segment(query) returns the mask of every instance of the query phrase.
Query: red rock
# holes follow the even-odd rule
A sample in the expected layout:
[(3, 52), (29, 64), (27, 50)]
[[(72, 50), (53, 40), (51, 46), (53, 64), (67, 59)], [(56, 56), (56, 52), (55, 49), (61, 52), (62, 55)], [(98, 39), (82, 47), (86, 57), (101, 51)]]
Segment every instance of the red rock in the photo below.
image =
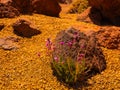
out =
[(118, 27), (104, 27), (106, 28), (101, 28), (101, 30), (99, 30), (96, 34), (96, 36), (98, 40), (99, 45), (105, 47), (109, 49), (119, 49), (120, 51), (120, 28)]
[(18, 16), (19, 16), (20, 13), (19, 12), (17, 9), (9, 5), (7, 4), (9, 3), (0, 3), (0, 18), (12, 18)]
[(12, 25), (14, 29), (14, 33), (20, 36), (25, 37), (32, 37), (33, 36), (41, 33), (34, 25), (33, 23), (26, 19), (20, 19), (17, 21)]
[(61, 10), (61, 8), (57, 1), (55, 0), (1, 0), (0, 3), (1, 3), (0, 10), (1, 17), (9, 17), (7, 18), (12, 17), (18, 16), (19, 12), (22, 14), (31, 14), (33, 13), (44, 14), (46, 15), (58, 17)]
[(31, 10), (33, 9), (31, 9), (32, 7), (30, 4), (31, 0), (12, 0), (11, 5), (16, 8), (19, 12), (24, 14), (32, 12)]
[(88, 0), (90, 5), (91, 6), (96, 9), (100, 12), (102, 17), (105, 19), (107, 19), (111, 22), (116, 25), (120, 25), (120, 0)]
[(31, 6), (33, 7), (33, 11), (36, 13), (43, 14), (51, 16), (55, 16), (58, 17), (61, 10), (61, 8), (56, 0), (31, 0)]
[(68, 4), (72, 3), (72, 0), (57, 0), (59, 3)]

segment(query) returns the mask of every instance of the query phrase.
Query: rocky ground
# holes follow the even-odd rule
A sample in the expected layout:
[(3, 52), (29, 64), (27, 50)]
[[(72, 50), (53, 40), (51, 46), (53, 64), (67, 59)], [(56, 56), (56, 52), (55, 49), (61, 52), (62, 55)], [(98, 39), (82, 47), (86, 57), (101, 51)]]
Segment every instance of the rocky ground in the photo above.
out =
[[(81, 22), (76, 21), (77, 14), (65, 14), (67, 8), (61, 12), (60, 17), (60, 18), (51, 17), (43, 15), (37, 14), (31, 15), (22, 15), (19, 17), (11, 19), (3, 18), (5, 19), (0, 19), (0, 23), (1, 23), (5, 24), (5, 28), (0, 31), (0, 38), (6, 37), (7, 36), (11, 36), (16, 37), (20, 39), (18, 43), (20, 47), (19, 49), (10, 51), (8, 50), (4, 50), (0, 47), (0, 90), (50, 90), (66, 90), (73, 89), (66, 86), (59, 82), (55, 76), (53, 76), (52, 71), (50, 66), (50, 62), (49, 58), (46, 54), (45, 49), (45, 40), (48, 38), (54, 39), (57, 33), (60, 31), (72, 26), (81, 30), (82, 31), (92, 30), (96, 31), (100, 29), (100, 26), (99, 26), (92, 24)], [(120, 51), (118, 50), (111, 50), (106, 48), (102, 48), (106, 59), (107, 65), (107, 66), (106, 70), (101, 73), (96, 75), (88, 80), (88, 85), (84, 86), (81, 90), (120, 90), (120, 63), (119, 65), (120, 59)], [(42, 33), (38, 35), (34, 36), (30, 38), (23, 38), (13, 33), (12, 23), (13, 24), (18, 18), (26, 18), (33, 22), (36, 26)]]

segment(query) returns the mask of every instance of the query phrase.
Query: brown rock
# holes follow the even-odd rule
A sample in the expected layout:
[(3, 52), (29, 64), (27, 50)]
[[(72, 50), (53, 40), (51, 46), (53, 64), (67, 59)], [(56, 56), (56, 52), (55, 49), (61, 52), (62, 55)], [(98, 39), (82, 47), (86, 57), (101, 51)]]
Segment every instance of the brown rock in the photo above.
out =
[(106, 28), (101, 28), (101, 30), (99, 30), (96, 34), (96, 36), (98, 40), (99, 45), (105, 47), (109, 49), (120, 49), (120, 28), (118, 27), (104, 27)]
[(120, 21), (119, 23), (120, 19), (120, 0), (88, 0), (90, 5), (94, 8), (98, 10), (101, 14), (101, 16), (105, 19), (109, 20), (111, 22), (116, 25), (120, 25)]
[(9, 3), (0, 3), (0, 18), (12, 18), (16, 16), (20, 16), (18, 15), (20, 14), (18, 10), (13, 7), (9, 5), (7, 4)]
[(56, 0), (31, 0), (31, 6), (33, 7), (33, 11), (36, 13), (43, 14), (51, 16), (55, 16), (58, 17), (61, 10), (61, 8)]
[[(77, 60), (78, 56), (78, 55), (83, 54), (85, 58), (86, 67), (87, 67), (91, 70), (86, 74), (89, 76), (94, 73), (94, 74), (98, 72), (100, 73), (102, 71), (106, 68), (106, 64), (104, 56), (102, 52), (102, 49), (98, 46), (97, 41), (97, 40), (94, 33), (90, 34), (88, 35), (90, 36), (88, 36), (82, 32), (80, 32), (80, 31), (73, 28), (69, 28), (69, 29), (62, 31), (58, 33), (55, 39), (55, 49), (53, 53), (53, 55), (57, 56), (59, 54), (60, 57), (61, 55), (66, 54), (64, 55), (73, 59), (73, 60)], [(62, 46), (60, 46), (60, 42), (64, 42)]]
[(12, 6), (16, 8), (19, 12), (25, 14), (33, 12), (32, 11), (32, 6), (30, 5), (31, 1), (32, 0), (12, 0), (11, 5)]
[(40, 14), (44, 14), (46, 15), (58, 17), (61, 10), (61, 8), (57, 1), (55, 0), (0, 0), (0, 16), (1, 18), (6, 17), (13, 17), (17, 16), (21, 13), (22, 14), (32, 14), (34, 12)]
[(15, 34), (25, 37), (30, 37), (34, 35), (40, 34), (41, 33), (35, 26), (34, 28), (34, 24), (31, 24), (33, 23), (28, 20), (24, 19), (20, 19), (14, 23), (13, 26)]
[(0, 31), (4, 28), (4, 24), (0, 24)]
[(68, 4), (72, 3), (72, 0), (57, 0), (59, 3)]
[(19, 41), (19, 38), (14, 37), (10, 36), (2, 38), (0, 38), (0, 47), (5, 50), (15, 50), (19, 48), (19, 46), (17, 42)]

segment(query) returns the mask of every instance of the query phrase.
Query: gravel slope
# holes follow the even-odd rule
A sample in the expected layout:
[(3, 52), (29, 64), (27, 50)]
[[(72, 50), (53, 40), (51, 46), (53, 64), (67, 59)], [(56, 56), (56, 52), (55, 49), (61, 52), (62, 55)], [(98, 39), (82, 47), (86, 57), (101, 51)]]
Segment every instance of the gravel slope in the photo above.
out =
[[(0, 19), (0, 23), (3, 23), (7, 26), (1, 31), (0, 32), (0, 37), (11, 36), (19, 37), (20, 38), (19, 45), (21, 46), (19, 50), (13, 51), (7, 51), (0, 49), (0, 90), (69, 90), (69, 88), (60, 83), (52, 74), (52, 71), (50, 67), (50, 61), (48, 56), (46, 56), (45, 51), (45, 40), (50, 37), (52, 39), (54, 39), (56, 35), (59, 31), (63, 30), (71, 26), (73, 26), (80, 29), (84, 31), (89, 30), (97, 30), (101, 27), (95, 25), (83, 23), (84, 22), (79, 22), (75, 21), (76, 17), (76, 15), (71, 15), (61, 14), (61, 18), (57, 18), (41, 15), (35, 14), (31, 16), (25, 15), (23, 15), (17, 18), (11, 19)], [(100, 74), (96, 75), (87, 81), (90, 85), (83, 87), (83, 90), (120, 90), (120, 63), (119, 65), (120, 59), (120, 51), (116, 50), (110, 50), (103, 48), (104, 54), (106, 58), (107, 65), (107, 69)], [(11, 26), (15, 21), (20, 18), (26, 18), (30, 20), (35, 23), (35, 24), (42, 33), (42, 34), (35, 36), (31, 38), (24, 38), (17, 36), (13, 33), (13, 29)], [(40, 56), (38, 56), (38, 53), (40, 53)]]

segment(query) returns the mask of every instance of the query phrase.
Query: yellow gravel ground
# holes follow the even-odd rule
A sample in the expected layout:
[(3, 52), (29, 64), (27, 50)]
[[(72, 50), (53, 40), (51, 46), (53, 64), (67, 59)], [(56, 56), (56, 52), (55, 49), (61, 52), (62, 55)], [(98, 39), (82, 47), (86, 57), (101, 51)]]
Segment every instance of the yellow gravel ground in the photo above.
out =
[[(55, 76), (52, 75), (52, 70), (51, 70), (49, 57), (45, 55), (45, 40), (50, 37), (52, 39), (54, 39), (56, 35), (59, 31), (63, 30), (71, 26), (78, 27), (82, 30), (97, 30), (99, 27), (95, 25), (76, 21), (76, 15), (64, 14), (61, 13), (60, 18), (49, 17), (49, 16), (35, 14), (31, 16), (27, 15), (23, 15), (19, 17), (12, 19), (0, 19), (0, 23), (4, 23), (6, 25), (4, 29), (0, 32), (0, 37), (11, 36), (19, 37), (20, 39), (19, 43), (20, 47), (21, 48), (15, 51), (6, 51), (2, 49), (0, 49), (0, 90), (70, 90), (69, 88), (62, 84), (57, 80)], [(100, 74), (96, 75), (87, 81), (91, 85), (89, 85), (83, 88), (82, 90), (120, 90), (120, 51), (116, 50), (110, 50), (103, 48), (104, 54), (106, 58), (107, 65), (107, 69)], [(36, 27), (41, 31), (42, 31), (42, 34), (34, 36), (31, 38), (23, 38), (18, 36), (13, 33), (13, 29), (11, 25), (19, 18), (26, 18), (30, 20), (35, 23)], [(40, 57), (36, 54), (40, 53), (41, 55)]]

